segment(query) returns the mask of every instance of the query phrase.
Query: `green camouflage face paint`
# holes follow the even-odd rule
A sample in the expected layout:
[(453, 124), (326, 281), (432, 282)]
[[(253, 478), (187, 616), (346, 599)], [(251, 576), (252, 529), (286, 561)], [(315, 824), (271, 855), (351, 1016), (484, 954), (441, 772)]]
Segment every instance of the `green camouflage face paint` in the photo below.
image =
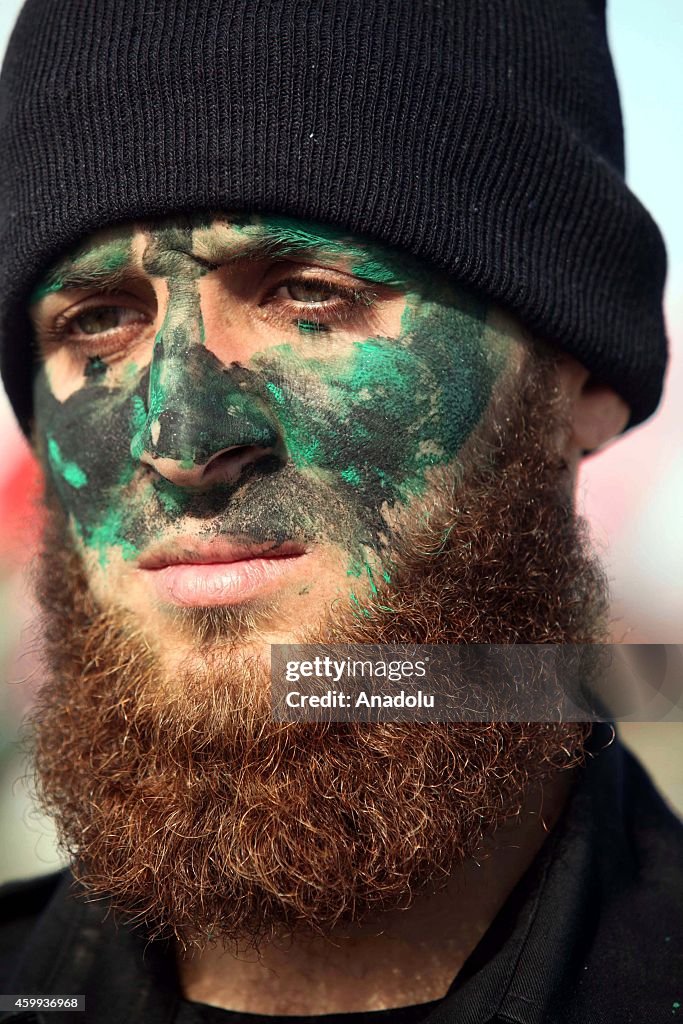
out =
[(149, 375), (147, 409), (137, 402), (139, 428), (131, 441), (131, 454), (137, 458), (146, 450), (153, 458), (172, 459), (186, 469), (205, 464), (217, 452), (229, 447), (252, 444), (267, 448), (275, 444), (277, 439), (274, 429), (264, 412), (241, 387), (240, 373), (230, 373), (206, 347), (198, 282), (213, 267), (192, 255), (193, 229), (169, 229), (156, 231), (144, 253), (143, 268), (151, 276), (167, 280), (169, 298), (164, 321), (155, 339)]
[[(37, 376), (35, 391), (38, 438), (46, 454), (51, 480), (82, 541), (105, 566), (112, 549), (129, 561), (155, 541), (191, 527), (202, 536), (222, 535), (257, 543), (290, 540), (338, 545), (347, 553), (349, 575), (363, 575), (365, 591), (371, 595), (390, 568), (391, 512), (425, 496), (431, 469), (452, 463), (487, 408), (495, 382), (507, 364), (512, 342), (486, 326), (486, 308), (437, 275), (403, 257), (315, 225), (257, 216), (240, 222), (229, 237), (235, 244), (258, 243), (260, 259), (307, 258), (405, 296), (399, 332), (391, 338), (377, 332), (350, 338), (345, 324), (326, 323), (302, 310), (287, 326), (272, 327), (272, 344), (255, 335), (249, 358), (240, 363), (219, 358), (207, 345), (200, 284), (217, 266), (218, 229), (200, 217), (148, 230), (140, 267), (149, 278), (163, 281), (168, 291), (163, 320), (152, 345), (147, 366), (129, 365), (111, 381), (105, 358), (91, 357), (84, 365), (82, 384), (63, 402), (54, 397), (46, 367)], [(201, 487), (184, 485), (151, 468), (161, 458), (186, 469), (207, 464), (217, 453), (246, 445), (262, 452), (237, 479)], [(55, 288), (85, 267), (95, 281), (114, 254), (94, 246), (48, 278), (43, 289)], [(132, 259), (133, 232), (118, 239), (119, 271)], [(221, 221), (221, 244), (225, 251), (226, 223)]]

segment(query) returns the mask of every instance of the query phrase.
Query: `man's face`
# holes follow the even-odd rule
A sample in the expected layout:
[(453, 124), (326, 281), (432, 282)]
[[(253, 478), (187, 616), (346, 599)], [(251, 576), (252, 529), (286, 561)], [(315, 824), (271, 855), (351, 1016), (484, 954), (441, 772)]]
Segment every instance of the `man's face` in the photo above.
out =
[(35, 384), (36, 431), (51, 483), (69, 520), (95, 596), (105, 607), (123, 609), (155, 643), (165, 660), (188, 654), (199, 609), (220, 608), (222, 622), (247, 645), (287, 641), (322, 622), (333, 606), (363, 618), (381, 588), (391, 588), (393, 540), (427, 505), (434, 475), (453, 467), (488, 405), (500, 376), (517, 360), (521, 342), (483, 304), (465, 296), (449, 281), (400, 256), (327, 229), (283, 218), (202, 218), (120, 228), (96, 235), (54, 268), (36, 294), (32, 312), (44, 362)]
[(498, 314), (414, 263), (340, 234), (279, 218), (252, 217), (123, 229), (95, 238), (53, 269), (34, 299), (33, 316), (43, 363), (35, 384), (36, 441), (46, 467), (49, 516), (37, 592), (45, 615), (47, 675), (33, 715), (36, 775), (42, 804), (54, 817), (77, 874), (91, 893), (161, 933), (201, 947), (211, 935), (246, 942), (297, 929), (328, 930), (397, 908), (438, 887), (504, 820), (518, 813), (531, 787), (576, 763), (587, 731), (582, 723), (278, 723), (269, 714), (267, 642), (580, 643), (603, 639), (605, 588), (572, 507), (571, 476), (561, 452), (565, 417), (553, 361)]

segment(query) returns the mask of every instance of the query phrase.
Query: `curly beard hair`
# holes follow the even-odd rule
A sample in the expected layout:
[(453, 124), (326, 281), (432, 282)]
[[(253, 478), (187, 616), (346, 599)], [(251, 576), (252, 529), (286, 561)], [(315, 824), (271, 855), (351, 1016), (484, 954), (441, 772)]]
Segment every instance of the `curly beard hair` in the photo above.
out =
[[(170, 685), (145, 639), (122, 614), (100, 607), (92, 594), (66, 518), (53, 494), (47, 493), (47, 523), (36, 588), (43, 613), (47, 677), (28, 723), (38, 801), (55, 818), (61, 843), (87, 899), (103, 899), (121, 920), (152, 938), (175, 938), (184, 950), (221, 942), (247, 948), (296, 932), (328, 934), (340, 923), (360, 923), (379, 913), (409, 906), (416, 897), (442, 889), (455, 867), (476, 854), (485, 838), (518, 814), (531, 787), (583, 762), (590, 726), (583, 723), (517, 722), (414, 724), (281, 724), (272, 720), (263, 665), (226, 643), (211, 647), (222, 626), (215, 609), (196, 619), (197, 643), (206, 649), (206, 659), (190, 663), (180, 686)], [(392, 581), (361, 620), (336, 610), (309, 641), (368, 643), (593, 643), (606, 639), (607, 587), (572, 505), (570, 474), (557, 452), (564, 414), (552, 357), (536, 348), (496, 398), (452, 475), (433, 487), (426, 515), (403, 525), (394, 536)]]

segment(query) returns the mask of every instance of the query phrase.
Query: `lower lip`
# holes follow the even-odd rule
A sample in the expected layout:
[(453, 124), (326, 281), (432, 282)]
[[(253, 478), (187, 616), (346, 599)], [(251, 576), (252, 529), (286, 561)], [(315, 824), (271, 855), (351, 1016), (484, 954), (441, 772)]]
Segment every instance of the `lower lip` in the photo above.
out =
[(277, 558), (256, 558), (228, 563), (214, 563), (206, 564), (186, 563), (171, 565), (158, 569), (141, 570), (149, 579), (159, 598), (165, 602), (183, 606), (207, 606), (239, 604), (255, 596), (276, 588), (302, 556), (297, 555)]

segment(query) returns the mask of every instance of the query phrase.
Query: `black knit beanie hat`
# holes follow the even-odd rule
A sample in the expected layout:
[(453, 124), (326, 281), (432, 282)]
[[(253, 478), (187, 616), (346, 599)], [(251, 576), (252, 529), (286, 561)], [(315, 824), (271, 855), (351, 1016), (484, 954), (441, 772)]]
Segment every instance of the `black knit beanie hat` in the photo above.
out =
[(0, 339), (4, 383), (24, 430), (31, 418), (32, 347), (26, 300), (34, 284), (57, 257), (92, 231), (115, 222), (185, 211), (239, 210), (286, 214), (331, 224), (413, 253), (514, 313), (531, 332), (570, 353), (630, 403), (632, 426), (652, 413), (659, 400), (667, 353), (661, 306), (666, 254), (656, 224), (624, 185), (622, 128), (618, 95), (606, 39), (603, 0), (27, 0), (13, 33), (0, 78)]

